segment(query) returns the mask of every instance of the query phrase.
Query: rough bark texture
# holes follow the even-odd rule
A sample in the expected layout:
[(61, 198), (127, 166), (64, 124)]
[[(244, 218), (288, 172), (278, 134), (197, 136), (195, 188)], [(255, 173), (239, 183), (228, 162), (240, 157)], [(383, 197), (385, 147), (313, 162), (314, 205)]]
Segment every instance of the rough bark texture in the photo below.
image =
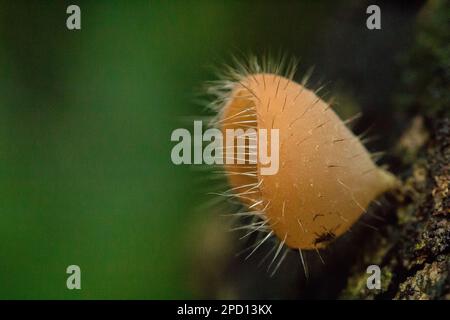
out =
[[(430, 121), (430, 136), (428, 142), (419, 152), (406, 179), (403, 187), (397, 196), (395, 223), (385, 227), (364, 249), (365, 254), (354, 266), (346, 288), (341, 297), (347, 298), (442, 299), (450, 299), (450, 279), (449, 275), (450, 265), (449, 251), (450, 245), (450, 226), (449, 213), (450, 203), (448, 195), (450, 152), (450, 123), (448, 118)], [(369, 264), (378, 264), (382, 271), (382, 290), (368, 290), (366, 284), (367, 275), (365, 269), (361, 271), (361, 267)], [(417, 130), (423, 130), (414, 125), (408, 135)]]

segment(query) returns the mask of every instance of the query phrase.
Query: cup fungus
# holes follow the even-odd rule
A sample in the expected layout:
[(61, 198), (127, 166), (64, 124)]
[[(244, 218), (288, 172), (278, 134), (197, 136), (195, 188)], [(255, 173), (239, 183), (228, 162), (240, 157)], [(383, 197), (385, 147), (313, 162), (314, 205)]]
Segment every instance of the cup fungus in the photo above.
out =
[[(256, 222), (247, 227), (252, 231), (267, 233), (255, 246), (254, 251), (266, 240), (275, 235), (280, 241), (278, 253), (283, 245), (300, 250), (321, 249), (346, 232), (366, 211), (369, 204), (382, 193), (394, 187), (396, 180), (394, 176), (376, 165), (365, 147), (327, 103), (306, 87), (303, 81), (301, 85), (292, 80), (293, 71), (287, 76), (281, 76), (279, 70), (266, 71), (255, 62), (251, 72), (247, 67), (232, 71), (232, 79), (221, 83), (212, 91), (221, 93), (218, 101), (219, 112), (215, 125), (223, 131), (227, 129), (279, 129), (279, 164), (278, 173), (271, 175), (262, 175), (260, 162), (224, 164), (224, 168), (233, 194), (245, 207), (245, 214), (257, 217)], [(261, 150), (249, 147), (247, 155)]]

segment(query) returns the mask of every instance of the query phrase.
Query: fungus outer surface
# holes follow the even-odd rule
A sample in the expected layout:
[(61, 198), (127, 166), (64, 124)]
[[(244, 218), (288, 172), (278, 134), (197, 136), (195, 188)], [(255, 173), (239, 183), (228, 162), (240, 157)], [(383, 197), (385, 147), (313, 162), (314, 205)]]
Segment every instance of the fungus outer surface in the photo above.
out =
[[(260, 73), (247, 76), (235, 84), (221, 114), (221, 130), (231, 129), (279, 129), (279, 169), (275, 175), (261, 175), (261, 164), (225, 164), (225, 170), (232, 187), (238, 189), (237, 196), (247, 208), (261, 212), (275, 235), (289, 247), (301, 249), (314, 249), (326, 247), (329, 243), (349, 230), (365, 211), (372, 200), (394, 186), (396, 180), (392, 175), (375, 164), (366, 148), (337, 115), (329, 104), (320, 99), (314, 92), (287, 78), (278, 75), (266, 73)], [(245, 174), (253, 171), (257, 174)]]

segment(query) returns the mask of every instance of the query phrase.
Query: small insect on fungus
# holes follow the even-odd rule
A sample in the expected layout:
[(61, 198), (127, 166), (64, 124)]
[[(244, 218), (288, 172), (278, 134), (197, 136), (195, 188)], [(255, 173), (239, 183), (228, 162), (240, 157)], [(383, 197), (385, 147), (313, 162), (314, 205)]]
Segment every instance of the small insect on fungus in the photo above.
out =
[[(246, 227), (251, 232), (262, 232), (261, 238), (253, 247), (252, 253), (270, 238), (275, 237), (279, 240), (272, 263), (280, 253), (282, 246), (298, 250), (303, 263), (302, 250), (316, 250), (324, 248), (335, 239), (347, 232), (366, 210), (369, 204), (381, 194), (395, 186), (397, 180), (393, 175), (376, 165), (371, 156), (358, 137), (354, 135), (332, 109), (330, 103), (324, 101), (314, 92), (306, 88), (305, 79), (301, 84), (293, 81), (295, 62), (284, 67), (284, 63), (275, 64), (264, 61), (261, 65), (257, 59), (253, 57), (246, 66), (237, 62), (238, 68), (228, 68), (223, 80), (211, 84), (209, 91), (217, 96), (213, 104), (218, 114), (212, 124), (224, 133), (229, 129), (244, 131), (250, 129), (258, 131), (278, 129), (279, 168), (275, 174), (262, 174), (263, 163), (256, 161), (244, 163), (226, 162), (223, 167), (231, 188), (226, 192), (240, 201), (245, 209), (239, 214), (255, 217), (255, 221)], [(244, 156), (250, 156), (262, 151), (260, 145), (249, 143), (259, 137), (254, 134), (247, 134), (248, 145)], [(267, 153), (274, 152), (273, 145), (269, 143)]]

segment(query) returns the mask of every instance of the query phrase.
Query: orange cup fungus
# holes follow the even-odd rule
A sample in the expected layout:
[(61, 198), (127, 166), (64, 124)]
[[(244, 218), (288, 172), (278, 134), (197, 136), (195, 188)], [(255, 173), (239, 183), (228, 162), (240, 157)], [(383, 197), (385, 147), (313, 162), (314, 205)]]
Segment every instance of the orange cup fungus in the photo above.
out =
[[(320, 249), (325, 247), (332, 241), (346, 232), (361, 216), (372, 201), (384, 192), (394, 187), (396, 180), (394, 176), (375, 164), (370, 154), (358, 138), (347, 127), (330, 106), (312, 91), (288, 78), (272, 73), (255, 72), (246, 74), (238, 79), (227, 83), (228, 90), (224, 98), (217, 123), (220, 129), (224, 132), (228, 129), (279, 129), (279, 167), (277, 173), (270, 175), (261, 174), (262, 165), (258, 162), (241, 164), (233, 163), (224, 165), (225, 171), (235, 195), (245, 207), (247, 211), (261, 218), (260, 223), (253, 225), (252, 230), (265, 231), (268, 235), (275, 235), (282, 243), (293, 249)], [(249, 153), (260, 151), (248, 149)]]

